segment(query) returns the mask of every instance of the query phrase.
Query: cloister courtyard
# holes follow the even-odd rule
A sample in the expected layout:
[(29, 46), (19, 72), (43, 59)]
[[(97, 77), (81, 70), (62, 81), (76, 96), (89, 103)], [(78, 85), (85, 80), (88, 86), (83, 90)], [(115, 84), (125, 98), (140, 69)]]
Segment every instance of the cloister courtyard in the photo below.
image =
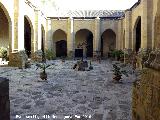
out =
[[(68, 116), (71, 118), (67, 120), (131, 120), (131, 113), (132, 109), (131, 105), (132, 99), (132, 86), (136, 76), (131, 66), (126, 66), (121, 63), (120, 65), (128, 72), (129, 76), (123, 76), (121, 82), (116, 83), (113, 79), (113, 69), (112, 64), (115, 61), (108, 60), (104, 60), (100, 63), (96, 62), (97, 61), (92, 62), (93, 70), (87, 71), (79, 71), (72, 69), (76, 61), (72, 60), (68, 60), (62, 63), (62, 60), (51, 60), (46, 63), (52, 65), (47, 68), (48, 77), (47, 81), (42, 81), (39, 76), (40, 69), (36, 70), (37, 68), (35, 65), (35, 63), (31, 65), (31, 68), (25, 69), (21, 69), (9, 67), (0, 67), (0, 77), (7, 77), (9, 80), (9, 84), (10, 110), (11, 120), (18, 120), (17, 115), (21, 116), (20, 120), (25, 120), (30, 116), (37, 115), (40, 120), (44, 120), (43, 115), (50, 115), (50, 119), (61, 120)], [(53, 118), (56, 116), (58, 118)], [(80, 118), (76, 116), (81, 116)]]
[[(63, 9), (64, 1), (69, 5), (71, 1), (61, 0), (0, 0), (0, 120), (55, 120), (61, 120), (65, 119), (72, 120), (160, 120), (160, 8), (160, 0), (137, 0), (127, 8), (123, 9), (114, 8), (114, 10), (106, 8), (101, 9), (103, 4), (100, 1), (101, 5), (95, 4), (100, 9)], [(59, 1), (62, 2), (59, 7), (55, 3)], [(104, 4), (110, 6), (109, 2)], [(92, 7), (92, 1), (89, 6)], [(76, 5), (80, 6), (77, 1)], [(125, 6), (128, 1), (126, 1)]]

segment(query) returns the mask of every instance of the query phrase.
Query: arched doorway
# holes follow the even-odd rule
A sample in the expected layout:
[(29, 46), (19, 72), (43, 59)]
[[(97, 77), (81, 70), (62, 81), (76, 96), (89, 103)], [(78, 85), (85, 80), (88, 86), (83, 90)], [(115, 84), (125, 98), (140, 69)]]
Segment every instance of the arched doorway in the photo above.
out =
[(139, 16), (136, 21), (134, 29), (135, 40), (134, 44), (135, 43), (134, 47), (135, 46), (134, 48), (137, 53), (141, 47), (141, 17)]
[(54, 50), (56, 53), (56, 57), (67, 57), (67, 35), (63, 30), (59, 29), (55, 31), (53, 35), (53, 43), (54, 47), (53, 45)]
[(78, 31), (77, 31), (75, 35), (75, 49), (76, 47), (75, 52), (75, 57), (93, 57), (93, 36), (92, 32), (86, 29), (82, 29)]
[(11, 53), (12, 49), (12, 24), (11, 19), (8, 12), (4, 6), (3, 7), (2, 3), (0, 3), (0, 29), (1, 27), (0, 34), (0, 47), (3, 47), (7, 52), (7, 56), (5, 56), (8, 61), (9, 53)]
[(24, 47), (29, 58), (31, 57), (31, 45), (32, 37), (32, 33), (33, 29), (32, 31), (32, 25), (30, 19), (26, 16), (24, 16)]
[(44, 53), (45, 47), (45, 30), (43, 25), (41, 25), (41, 49)]
[(108, 57), (108, 53), (111, 51), (115, 50), (116, 48), (116, 35), (114, 31), (110, 29), (108, 29), (104, 31), (101, 36), (101, 53), (102, 57)]

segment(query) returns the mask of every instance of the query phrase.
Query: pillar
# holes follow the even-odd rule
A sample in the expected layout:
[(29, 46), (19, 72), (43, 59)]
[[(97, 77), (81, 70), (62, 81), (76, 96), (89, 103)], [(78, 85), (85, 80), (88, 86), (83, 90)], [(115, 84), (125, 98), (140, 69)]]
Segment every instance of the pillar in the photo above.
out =
[(148, 16), (147, 18), (148, 15), (147, 10), (148, 12), (147, 8), (148, 9), (147, 5), (148, 3), (147, 4), (148, 0), (143, 0), (141, 1), (142, 3), (142, 10), (143, 8), (142, 12), (141, 25), (142, 30), (141, 28), (141, 48), (147, 48), (148, 44), (147, 46), (148, 36)]
[(100, 37), (101, 39), (100, 30), (100, 19), (98, 16), (95, 20), (95, 31), (93, 45), (93, 51), (94, 53), (92, 54), (96, 55), (97, 50), (99, 52), (101, 49), (101, 41)]
[(52, 23), (51, 19), (47, 19), (46, 24), (47, 24), (47, 28), (46, 41), (45, 48), (49, 50), (52, 50), (53, 43), (52, 36)]
[(12, 50), (13, 52), (17, 52), (18, 50), (18, 23), (19, 9), (19, 0), (14, 0), (14, 30), (13, 28), (14, 33), (14, 37), (13, 40), (14, 38), (12, 45), (13, 50), (12, 48)]
[(40, 23), (41, 19), (40, 20), (41, 16), (41, 11), (39, 10), (35, 10), (35, 22), (34, 35), (35, 36), (34, 39), (34, 44), (32, 48), (32, 52), (34, 52), (38, 50), (41, 50), (41, 21)]
[(75, 43), (74, 38), (74, 19), (72, 18), (68, 18), (68, 25), (67, 29), (68, 27), (67, 40), (67, 56), (70, 58), (74, 57), (74, 56), (75, 48), (74, 50), (75, 46), (74, 48), (74, 41)]
[(24, 8), (25, 2), (23, 0), (19, 0), (19, 9), (18, 13), (19, 11), (18, 24), (18, 51), (23, 50), (24, 50), (24, 10), (25, 6)]
[(125, 48), (129, 49), (132, 48), (133, 50), (134, 46), (134, 42), (133, 44), (134, 41), (132, 40), (131, 42), (131, 22), (132, 24), (131, 17), (131, 11), (126, 11), (125, 14), (125, 24), (124, 22), (125, 28)]

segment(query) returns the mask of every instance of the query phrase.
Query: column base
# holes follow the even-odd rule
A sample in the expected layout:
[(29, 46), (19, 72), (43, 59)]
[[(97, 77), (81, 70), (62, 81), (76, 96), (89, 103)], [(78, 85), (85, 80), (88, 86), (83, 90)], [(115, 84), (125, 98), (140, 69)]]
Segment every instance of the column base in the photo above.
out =
[(93, 59), (96, 60), (101, 58), (101, 51), (93, 51)]
[(67, 57), (70, 59), (74, 58), (75, 54), (74, 56), (75, 52), (74, 51), (70, 51), (67, 53)]
[(8, 65), (12, 67), (25, 68), (26, 68), (26, 66), (28, 62), (28, 57), (25, 52), (26, 51), (18, 51), (20, 52), (16, 52), (10, 53), (9, 57), (9, 61)]

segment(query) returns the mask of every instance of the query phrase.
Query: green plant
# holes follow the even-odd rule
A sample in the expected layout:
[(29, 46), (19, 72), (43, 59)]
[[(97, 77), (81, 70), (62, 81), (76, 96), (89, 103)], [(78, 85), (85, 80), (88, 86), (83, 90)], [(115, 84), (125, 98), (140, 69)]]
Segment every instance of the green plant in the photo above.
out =
[(92, 70), (93, 70), (93, 67), (91, 62), (90, 60), (90, 64), (89, 69)]
[(45, 51), (45, 55), (46, 59), (51, 60), (55, 58), (55, 52), (52, 51), (48, 49), (48, 50)]
[(39, 67), (42, 71), (42, 72), (46, 72), (46, 69), (52, 65), (48, 65), (45, 63), (37, 63), (36, 65), (38, 70)]
[(114, 76), (113, 79), (117, 81), (121, 80), (123, 78), (121, 78), (123, 74), (126, 76), (128, 76), (127, 72), (125, 70), (121, 70), (121, 69), (117, 64), (113, 64), (113, 68), (114, 68), (113, 70), (114, 74), (113, 72)]
[(7, 59), (8, 55), (7, 54), (7, 48), (3, 47), (0, 47), (0, 57), (3, 58)]
[(113, 50), (112, 52), (111, 50), (111, 55), (113, 58), (117, 58), (118, 61), (119, 59), (124, 57), (124, 52), (121, 50)]
[(46, 69), (52, 65), (48, 65), (43, 62), (44, 63), (37, 63), (36, 65), (38, 70), (39, 67), (42, 71), (41, 73), (40, 71), (40, 78), (43, 80), (47, 80), (47, 76)]

